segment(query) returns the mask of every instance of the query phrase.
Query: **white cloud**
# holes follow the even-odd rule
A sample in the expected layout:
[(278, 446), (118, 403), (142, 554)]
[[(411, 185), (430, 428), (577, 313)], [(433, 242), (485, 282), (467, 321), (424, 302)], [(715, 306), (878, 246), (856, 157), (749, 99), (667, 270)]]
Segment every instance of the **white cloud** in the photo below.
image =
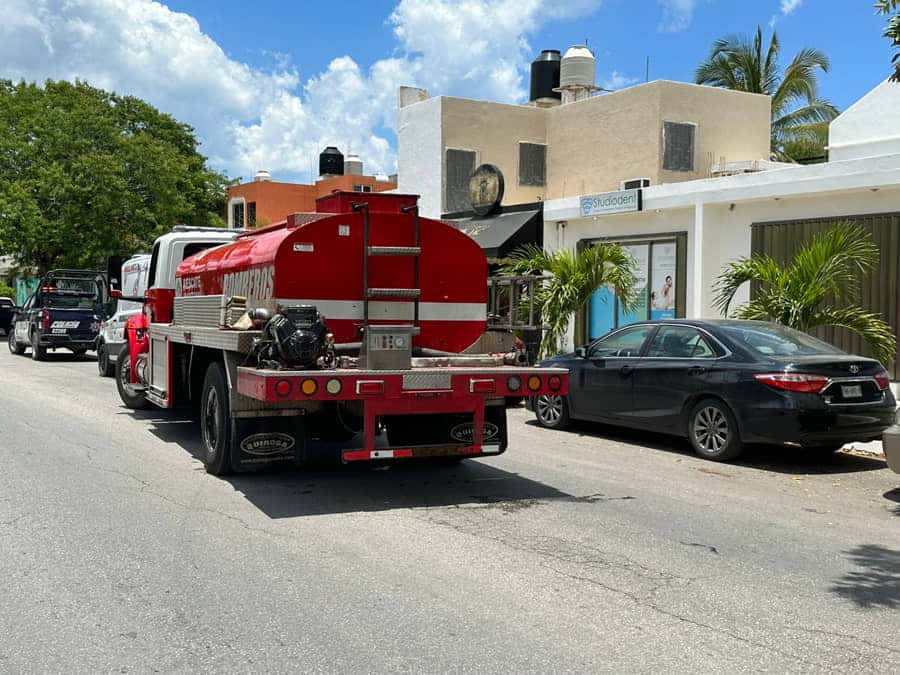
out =
[(628, 77), (614, 70), (611, 74), (600, 81), (600, 86), (605, 89), (613, 91), (629, 86), (638, 82), (640, 78), (632, 77)]
[(421, 85), (435, 94), (454, 94), (512, 102), (525, 98), (524, 74), (533, 52), (526, 39), (548, 21), (578, 18), (596, 10), (601, 0), (553, 2), (542, 0), (399, 0), (388, 21), (397, 43), (396, 55), (363, 68), (351, 56), (337, 54), (324, 71), (303, 81), (285, 54), (269, 54), (271, 69), (253, 68), (229, 56), (190, 16), (149, 0), (5, 0), (4, 22), (0, 23), (0, 58), (4, 77), (34, 80), (82, 78), (97, 86), (139, 96), (194, 126), (204, 143), (203, 149), (215, 164), (233, 175), (251, 176), (254, 170), (265, 167), (283, 178), (306, 178), (322, 146), (333, 143), (363, 156), (367, 172), (391, 172), (396, 162), (389, 131), (395, 126), (396, 92), (399, 84)]
[(698, 0), (658, 0), (663, 10), (663, 16), (657, 28), (659, 32), (680, 32), (686, 30), (690, 25)]
[(780, 6), (782, 14), (786, 16), (791, 14), (795, 11), (802, 5), (804, 0), (781, 0)]

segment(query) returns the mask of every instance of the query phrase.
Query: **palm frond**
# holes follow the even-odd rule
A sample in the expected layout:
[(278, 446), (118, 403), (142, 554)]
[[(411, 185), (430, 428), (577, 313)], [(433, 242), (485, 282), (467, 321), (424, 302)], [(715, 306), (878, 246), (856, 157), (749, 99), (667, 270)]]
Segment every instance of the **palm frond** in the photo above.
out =
[(877, 314), (868, 312), (861, 307), (854, 305), (840, 308), (828, 307), (819, 310), (811, 318), (812, 322), (809, 327), (824, 325), (846, 328), (860, 336), (867, 345), (873, 357), (885, 364), (893, 363), (897, 356), (896, 338), (890, 326)]
[(757, 256), (749, 258), (743, 258), (729, 263), (719, 276), (714, 289), (715, 296), (713, 302), (713, 306), (721, 311), (723, 315), (727, 315), (734, 296), (740, 287), (749, 282), (756, 282), (764, 286), (782, 287), (781, 271), (774, 260), (766, 256)]
[(551, 274), (536, 293), (535, 305), (548, 329), (542, 341), (541, 350), (542, 355), (551, 355), (560, 350), (572, 316), (586, 304), (594, 292), (602, 286), (608, 285), (615, 291), (623, 307), (631, 307), (635, 301), (635, 263), (627, 251), (617, 244), (598, 243), (577, 251), (569, 249), (547, 252), (534, 245), (521, 248), (510, 256), (511, 260), (502, 269), (505, 274), (523, 274), (540, 270)]

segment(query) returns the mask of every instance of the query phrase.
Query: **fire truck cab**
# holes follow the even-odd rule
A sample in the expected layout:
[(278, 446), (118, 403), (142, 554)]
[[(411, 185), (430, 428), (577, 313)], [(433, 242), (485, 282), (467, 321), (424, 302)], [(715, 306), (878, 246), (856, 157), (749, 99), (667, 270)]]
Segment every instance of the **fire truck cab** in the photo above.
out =
[(129, 323), (127, 352), (119, 359), (117, 381), (122, 400), (130, 408), (192, 406), (199, 414), (204, 466), (212, 474), (251, 470), (273, 464), (301, 464), (317, 450), (336, 451), (344, 461), (414, 458), (462, 458), (503, 453), (507, 446), (505, 398), (567, 393), (567, 370), (520, 367), (511, 332), (506, 341), (486, 331), (487, 263), (477, 243), (448, 224), (419, 217), (416, 195), (340, 192), (319, 199), (316, 213), (295, 214), (284, 222), (247, 232), (180, 228), (158, 239), (154, 247), (144, 313)]

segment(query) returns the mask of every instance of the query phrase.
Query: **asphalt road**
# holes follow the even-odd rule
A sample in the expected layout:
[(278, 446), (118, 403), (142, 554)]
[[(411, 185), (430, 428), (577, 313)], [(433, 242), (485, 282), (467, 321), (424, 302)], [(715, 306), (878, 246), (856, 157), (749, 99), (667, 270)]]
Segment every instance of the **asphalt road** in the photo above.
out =
[(757, 451), (739, 465), (719, 465), (694, 458), (681, 441), (584, 425), (570, 433), (540, 430), (522, 408), (511, 412), (511, 448), (504, 456), (450, 467), (338, 467), (217, 479), (206, 475), (196, 457), (198, 435), (191, 421), (158, 412), (133, 413), (120, 406), (113, 381), (98, 378), (94, 362), (61, 355), (39, 364), (2, 350), (0, 363), (0, 671), (464, 671), (528, 672), (541, 671), (900, 671), (900, 479), (875, 458), (843, 454), (825, 462), (791, 451)]

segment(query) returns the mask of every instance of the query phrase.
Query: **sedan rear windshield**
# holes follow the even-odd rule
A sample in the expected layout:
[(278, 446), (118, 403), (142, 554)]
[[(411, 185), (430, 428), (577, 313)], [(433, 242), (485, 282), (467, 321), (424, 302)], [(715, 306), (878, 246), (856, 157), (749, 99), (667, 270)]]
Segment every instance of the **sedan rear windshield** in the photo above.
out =
[(784, 326), (776, 324), (749, 324), (745, 325), (721, 325), (721, 331), (732, 340), (758, 354), (767, 357), (832, 355), (845, 353), (831, 345), (800, 331)]

